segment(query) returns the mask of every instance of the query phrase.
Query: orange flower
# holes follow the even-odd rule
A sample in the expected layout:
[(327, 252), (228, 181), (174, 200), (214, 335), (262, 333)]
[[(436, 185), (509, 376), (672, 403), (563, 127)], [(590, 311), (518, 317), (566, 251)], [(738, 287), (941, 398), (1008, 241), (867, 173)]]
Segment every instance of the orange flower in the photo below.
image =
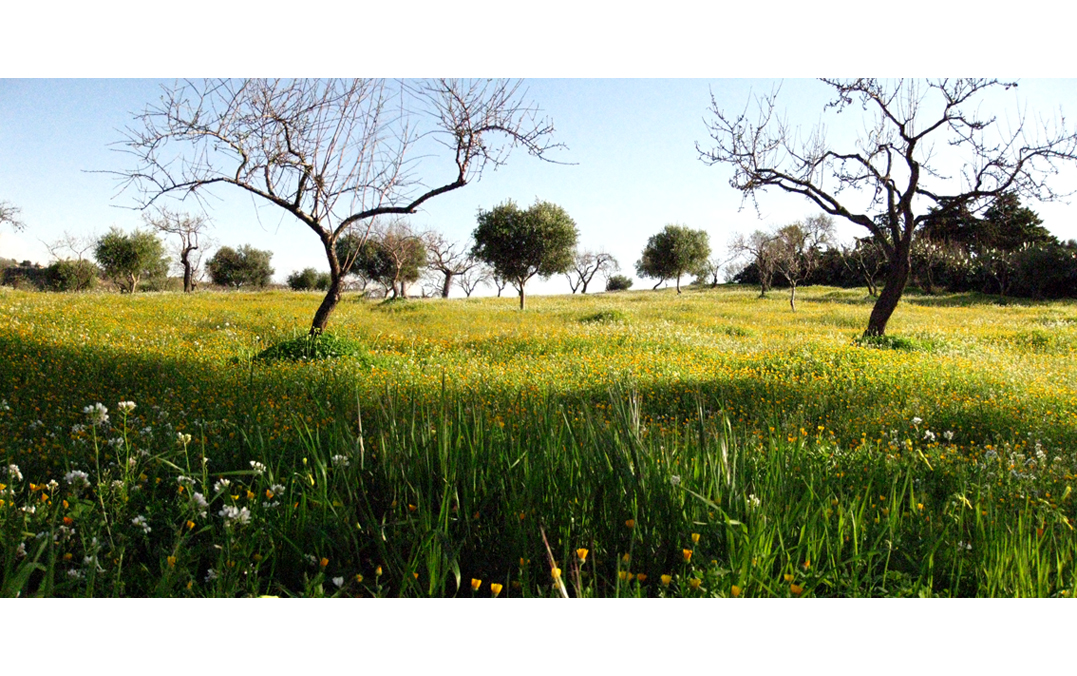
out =
[(622, 556), (622, 561), (626, 563), (630, 562), (630, 554), (626, 553)]
[(177, 560), (175, 556), (168, 556), (167, 559), (167, 563), (170, 568), (174, 568)]
[(634, 528), (635, 524), (635, 523), (634, 519), (627, 519), (625, 523), (626, 527), (630, 529)]
[(732, 585), (731, 590), (731, 596), (735, 597), (735, 598), (740, 596), (743, 590), (737, 585)]
[(383, 573), (382, 567), (378, 566), (375, 571), (375, 573), (376, 577), (380, 577)]
[(640, 583), (644, 583), (648, 577), (647, 574), (642, 573), (638, 573), (636, 577), (637, 579)]
[(672, 580), (672, 576), (667, 574), (660, 575), (661, 584), (664, 586), (668, 586)]
[(808, 570), (810, 568), (811, 564), (811, 560), (809, 559), (802, 564), (802, 566), (804, 570)]
[(408, 504), (407, 508), (409, 512), (415, 513), (414, 512), (418, 510), (417, 506), (416, 506), (412, 504)]
[(357, 583), (362, 583), (363, 581), (363, 577), (360, 573), (355, 576)]
[(800, 595), (804, 590), (803, 586), (795, 584), (790, 584), (790, 591), (795, 595)]
[(246, 494), (247, 500), (251, 500), (255, 498), (255, 494), (253, 491), (247, 490)]
[(192, 530), (194, 529), (196, 525), (194, 521), (190, 520), (189, 519), (186, 523), (187, 527)]
[(65, 516), (64, 518), (63, 516), (63, 524), (67, 526), (71, 526), (74, 522), (74, 520), (70, 517)]
[(685, 562), (690, 562), (693, 552), (692, 550), (688, 549), (683, 549), (682, 552)]
[(324, 557), (320, 559), (319, 564), (321, 568), (325, 568), (328, 565), (329, 559)]
[(478, 591), (481, 586), (482, 582), (481, 580), (472, 578), (471, 581), (471, 587), (473, 591)]
[(576, 552), (579, 559), (581, 563), (586, 561), (587, 555), (588, 557), (589, 550), (585, 548), (579, 548)]
[(491, 583), (490, 586), (493, 597), (497, 597), (503, 589), (503, 585), (496, 583)]

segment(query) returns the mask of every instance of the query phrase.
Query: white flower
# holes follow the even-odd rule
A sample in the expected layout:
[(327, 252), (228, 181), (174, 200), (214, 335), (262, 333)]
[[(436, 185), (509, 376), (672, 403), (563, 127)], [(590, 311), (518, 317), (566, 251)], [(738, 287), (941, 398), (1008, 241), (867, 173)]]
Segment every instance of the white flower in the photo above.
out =
[(139, 431), (140, 436), (151, 436), (153, 431), (151, 426), (146, 426)]
[(99, 402), (93, 405), (85, 407), (83, 411), (86, 415), (89, 422), (94, 426), (98, 426), (103, 425), (109, 422), (109, 418), (107, 414), (107, 408)]
[(115, 449), (121, 448), (124, 444), (124, 439), (121, 437), (118, 437), (111, 439), (107, 442), (109, 446)]
[(6, 399), (2, 399), (1, 401), (0, 399), (0, 412), (6, 412), (11, 410)]
[(72, 434), (77, 435), (85, 430), (85, 426), (77, 423), (72, 426), (71, 431)]
[(202, 517), (206, 517), (208, 507), (208, 503), (204, 496), (200, 493), (196, 492), (192, 494), (192, 499), (196, 507)]
[(912, 424), (914, 425), (918, 425), (922, 423), (924, 421), (919, 417), (913, 417), (912, 420)]
[(50, 491), (55, 491), (59, 486), (58, 482), (55, 481), (55, 480), (51, 480), (46, 484)]
[(331, 462), (333, 467), (344, 468), (349, 466), (350, 462), (347, 457), (343, 455), (338, 454), (331, 457)]
[(672, 475), (671, 474), (670, 481), (673, 486), (678, 486), (681, 481), (681, 479), (679, 475)]
[(18, 465), (14, 464), (10, 464), (7, 469), (10, 480), (15, 481), (23, 481), (23, 476)]
[(26, 547), (25, 542), (21, 542), (18, 547), (16, 551), (16, 558), (21, 558), (26, 556)]
[(344, 579), (341, 575), (340, 577), (336, 577), (332, 578), (332, 582), (335, 586), (339, 588), (343, 585)]
[(192, 438), (191, 435), (180, 432), (181, 433), (177, 433), (177, 441), (181, 444), (185, 446), (190, 443)]
[(122, 401), (117, 404), (118, 411), (119, 410), (126, 415), (128, 414), (136, 408), (136, 404), (132, 401)]
[(205, 577), (205, 582), (207, 583), (217, 579), (218, 576), (216, 571), (212, 568), (209, 568)]
[(194, 485), (195, 481), (193, 478), (182, 475), (177, 477), (177, 483), (190, 487)]
[(257, 475), (261, 475), (265, 473), (266, 469), (265, 465), (257, 461), (250, 461), (250, 464), (253, 470)]
[(149, 526), (145, 517), (140, 515), (132, 519), (131, 522), (133, 525), (137, 526), (142, 529), (145, 534), (148, 534), (153, 529)]
[(236, 522), (242, 525), (250, 522), (250, 511), (247, 507), (239, 508), (229, 505), (225, 505), (219, 513), (220, 516), (224, 517), (228, 524)]
[(68, 577), (75, 579), (79, 579), (83, 578), (84, 574), (81, 570), (75, 569), (69, 569), (67, 572)]
[(943, 435), (944, 439), (948, 442), (953, 440), (954, 435), (953, 431), (947, 431), (943, 433)]
[(88, 474), (85, 472), (77, 470), (72, 470), (65, 474), (64, 477), (65, 482), (76, 488), (84, 488), (89, 487)]
[(761, 505), (761, 500), (755, 494), (750, 494), (747, 499), (748, 505), (752, 508), (759, 508)]
[(934, 442), (936, 439), (936, 435), (929, 430), (925, 430), (923, 439), (930, 442)]
[(278, 484), (274, 484), (269, 487), (270, 492), (274, 494), (274, 495), (278, 495), (282, 494), (286, 490), (285, 486)]
[(220, 478), (214, 485), (214, 493), (221, 493), (230, 486), (230, 480), (224, 478)]

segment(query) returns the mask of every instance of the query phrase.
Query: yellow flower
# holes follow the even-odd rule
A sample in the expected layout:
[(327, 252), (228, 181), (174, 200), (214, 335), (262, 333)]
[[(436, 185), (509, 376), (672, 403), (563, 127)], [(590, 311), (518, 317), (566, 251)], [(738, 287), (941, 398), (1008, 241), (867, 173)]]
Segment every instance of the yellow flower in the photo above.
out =
[(481, 580), (472, 578), (471, 581), (471, 587), (473, 591), (478, 591), (481, 586), (482, 582)]
[(168, 556), (167, 559), (167, 563), (170, 568), (174, 568), (177, 560), (175, 556)]
[(585, 562), (589, 552), (589, 550), (585, 548), (581, 548), (576, 551), (578, 557), (581, 562)]
[(641, 573), (640, 573), (636, 575), (636, 579), (641, 583), (644, 583), (648, 577), (647, 574)]
[(255, 553), (252, 558), (254, 562), (257, 563), (261, 562), (263, 558), (261, 554)]
[(668, 586), (672, 580), (672, 576), (667, 574), (660, 575), (661, 584), (664, 586)]
[(255, 494), (253, 491), (247, 490), (246, 494), (247, 500), (251, 500), (255, 498)]
[(790, 584), (790, 591), (795, 595), (800, 595), (804, 590), (802, 586), (795, 584)]
[(413, 512), (417, 511), (418, 507), (412, 504), (408, 504), (407, 508), (409, 512)]
[(503, 585), (496, 583), (491, 583), (490, 587), (492, 593), (495, 598), (499, 595), (503, 588)]
[(626, 571), (618, 571), (618, 576), (621, 581), (625, 581), (627, 579), (627, 575), (628, 575)]
[(630, 554), (626, 553), (622, 556), (622, 561), (626, 563), (630, 562)]
[(697, 578), (689, 578), (689, 584), (690, 588), (694, 589), (698, 589), (701, 584), (701, 579)]
[(320, 559), (319, 564), (321, 568), (325, 568), (328, 565), (329, 559), (324, 557)]
[(683, 549), (682, 551), (685, 562), (690, 562), (693, 552), (692, 550), (688, 549)]
[(555, 567), (551, 569), (551, 573), (552, 577), (556, 580), (560, 578), (561, 574), (561, 569), (557, 567)]
[(737, 585), (732, 585), (731, 590), (731, 596), (735, 597), (735, 598), (740, 596), (743, 590)]
[(355, 576), (357, 583), (361, 583), (363, 582), (363, 578), (362, 574), (358, 574)]
[(691, 536), (693, 543), (698, 543), (700, 538), (700, 534), (698, 533), (692, 533)]
[(190, 520), (189, 519), (186, 523), (188, 529), (192, 530), (194, 529), (196, 525), (194, 521)]
[(634, 519), (627, 519), (625, 523), (626, 527), (630, 529), (634, 528), (635, 524), (635, 523)]
[(266, 489), (265, 491), (265, 495), (267, 499), (271, 499), (274, 497), (274, 493), (270, 489)]
[(795, 577), (791, 574), (784, 574), (784, 580), (791, 583)]

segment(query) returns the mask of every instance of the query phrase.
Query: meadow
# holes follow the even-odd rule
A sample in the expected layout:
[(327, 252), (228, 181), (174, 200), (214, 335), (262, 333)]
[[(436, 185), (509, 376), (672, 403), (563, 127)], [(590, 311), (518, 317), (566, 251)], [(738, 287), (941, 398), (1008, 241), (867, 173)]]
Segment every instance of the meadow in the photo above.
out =
[(1072, 596), (1077, 589), (1074, 484), (1077, 466), (1077, 304), (1018, 302), (978, 295), (907, 295), (888, 327), (889, 339), (869, 344), (859, 341), (872, 301), (863, 289), (803, 288), (794, 314), (780, 291), (760, 300), (757, 288), (729, 287), (532, 298), (521, 313), (514, 298), (378, 301), (346, 297), (331, 319), (329, 332), (361, 350), (332, 360), (267, 361), (256, 357), (267, 347), (303, 335), (320, 297), (308, 293), (50, 294), (0, 290), (0, 568), (4, 595), (87, 596)]

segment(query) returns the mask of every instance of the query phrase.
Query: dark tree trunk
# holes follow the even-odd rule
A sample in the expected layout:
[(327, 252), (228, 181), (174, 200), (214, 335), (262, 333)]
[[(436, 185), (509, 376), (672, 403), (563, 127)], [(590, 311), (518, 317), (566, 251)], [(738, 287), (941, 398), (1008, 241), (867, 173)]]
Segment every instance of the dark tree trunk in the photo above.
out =
[(910, 254), (911, 242), (907, 241), (898, 242), (888, 266), (884, 285), (872, 310), (864, 336), (885, 336), (885, 328), (897, 305), (904, 291), (909, 279), (911, 267)]
[(341, 299), (344, 285), (344, 272), (336, 254), (336, 241), (325, 234), (322, 241), (327, 254), (327, 258), (330, 268), (330, 284), (326, 294), (314, 317), (309, 334), (315, 336), (322, 334), (325, 330), (330, 316)]
[(188, 293), (192, 292), (194, 287), (193, 280), (193, 270), (189, 258), (190, 253), (193, 248), (186, 248), (182, 251), (181, 260), (184, 270), (184, 293)]
[(680, 276), (679, 274), (676, 278), (676, 292), (678, 295), (681, 294), (680, 283), (679, 285), (680, 280)]
[(519, 292), (520, 308), (521, 311), (525, 309), (525, 293), (523, 284), (521, 284), (519, 288)]
[(796, 285), (792, 283), (791, 288), (790, 303), (791, 309), (794, 313), (796, 310), (795, 298), (796, 294)]
[(451, 285), (453, 277), (455, 273), (447, 271), (442, 271), (445, 276), (445, 280), (442, 289), (442, 298), (448, 298), (450, 293)]

